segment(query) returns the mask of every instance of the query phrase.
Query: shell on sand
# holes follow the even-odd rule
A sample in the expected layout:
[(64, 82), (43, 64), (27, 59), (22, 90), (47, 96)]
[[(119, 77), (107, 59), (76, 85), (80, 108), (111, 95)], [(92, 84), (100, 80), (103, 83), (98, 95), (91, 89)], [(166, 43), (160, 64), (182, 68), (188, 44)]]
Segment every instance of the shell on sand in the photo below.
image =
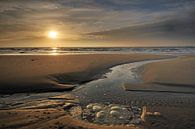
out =
[(141, 108), (140, 108), (136, 106), (132, 107), (132, 108), (126, 105), (122, 105), (116, 104), (105, 105), (97, 103), (92, 103), (85, 106), (87, 107), (83, 109), (82, 118), (90, 122), (102, 124), (114, 125), (121, 124), (137, 124), (141, 123), (142, 119), (141, 118)]
[(112, 117), (119, 117), (120, 115), (120, 113), (118, 111), (112, 110), (111, 109), (110, 114)]
[(117, 106), (113, 106), (112, 108), (111, 106), (111, 110), (121, 110), (121, 107)]
[(100, 111), (96, 113), (96, 117), (98, 118), (102, 118), (106, 116), (104, 115), (106, 115), (104, 111)]
[(93, 106), (93, 108), (92, 108), (94, 112), (100, 111), (102, 108), (101, 106), (95, 105), (97, 106)]

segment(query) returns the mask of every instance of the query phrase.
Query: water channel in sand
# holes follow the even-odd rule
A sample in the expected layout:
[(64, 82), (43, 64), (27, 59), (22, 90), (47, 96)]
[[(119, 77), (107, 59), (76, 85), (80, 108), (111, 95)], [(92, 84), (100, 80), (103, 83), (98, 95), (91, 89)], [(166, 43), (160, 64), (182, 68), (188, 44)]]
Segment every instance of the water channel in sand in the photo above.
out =
[(105, 103), (127, 104), (136, 103), (140, 105), (141, 106), (145, 105), (149, 105), (153, 103), (157, 103), (162, 102), (167, 105), (174, 104), (175, 101), (182, 101), (182, 103), (190, 104), (190, 102), (195, 96), (192, 94), (180, 94), (168, 93), (164, 97), (164, 93), (136, 92), (130, 91), (126, 91), (122, 88), (123, 84), (127, 83), (131, 83), (131, 84), (140, 82), (143, 80), (140, 80), (139, 76), (142, 76), (135, 70), (138, 68), (143, 65), (150, 63), (171, 60), (169, 59), (163, 59), (159, 60), (150, 60), (131, 63), (119, 65), (114, 67), (110, 68), (110, 72), (107, 73), (103, 75), (104, 78), (97, 79), (82, 85), (81, 85), (77, 88), (71, 92), (59, 92), (37, 93), (33, 93), (29, 94), (21, 93), (23, 94), (3, 95), (0, 99), (0, 108), (13, 108), (20, 107), (20, 106), (24, 107), (26, 103), (39, 100), (44, 100), (50, 97), (55, 96), (62, 95), (68, 93), (72, 93), (80, 100), (81, 104), (86, 105), (90, 103)]

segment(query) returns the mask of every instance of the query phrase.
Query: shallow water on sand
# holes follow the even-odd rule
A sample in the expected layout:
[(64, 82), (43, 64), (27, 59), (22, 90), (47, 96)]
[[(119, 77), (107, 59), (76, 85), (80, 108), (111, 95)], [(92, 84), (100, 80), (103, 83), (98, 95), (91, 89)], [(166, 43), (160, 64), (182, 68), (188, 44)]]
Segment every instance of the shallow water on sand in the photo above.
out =
[(79, 86), (79, 87), (72, 91), (68, 92), (52, 92), (44, 93), (18, 94), (3, 96), (0, 97), (0, 109), (3, 108), (12, 108), (20, 106), (21, 104), (25, 104), (26, 102), (46, 99), (53, 96), (62, 95), (68, 93), (73, 93), (80, 101), (82, 105), (86, 105), (89, 103), (103, 103), (108, 104), (106, 103), (127, 104), (136, 104), (141, 106), (145, 105), (149, 105), (156, 104), (156, 105), (161, 104), (169, 106), (174, 104), (178, 106), (178, 102), (179, 103), (184, 106), (186, 104), (191, 105), (189, 104), (194, 104), (195, 99), (195, 95), (191, 94), (166, 93), (166, 96), (164, 96), (164, 93), (146, 92), (125, 91), (122, 86), (126, 83), (134, 84), (141, 82), (140, 78), (138, 77), (140, 76), (136, 70), (141, 66), (149, 63), (169, 60), (171, 59), (162, 59), (160, 60), (153, 60), (143, 61), (125, 64), (120, 65), (110, 68), (110, 72), (107, 73), (102, 76), (105, 78), (98, 79), (85, 84)]
[[(94, 100), (95, 102), (110, 101), (114, 101), (110, 98), (114, 98), (113, 95), (118, 98), (115, 100), (118, 100), (123, 97), (125, 92), (122, 87), (123, 83), (129, 83), (127, 82), (136, 83), (140, 81), (137, 74), (136, 75), (135, 69), (140, 66), (151, 62), (160, 61), (158, 60), (152, 60), (148, 61), (143, 61), (132, 63), (124, 64), (120, 65), (110, 68), (110, 72), (104, 74), (105, 78), (98, 79), (85, 84), (80, 86), (72, 92), (82, 100), (85, 100), (82, 102), (87, 102), (90, 100)], [(53, 96), (62, 95), (66, 93), (67, 93), (67, 91), (65, 92), (58, 92), (38, 93), (22, 93), (10, 95), (5, 95), (1, 96), (0, 101), (0, 108), (14, 108), (31, 101), (41, 100), (46, 99)], [(111, 97), (108, 96), (110, 95)]]
[(86, 84), (82, 85), (78, 88), (73, 91), (74, 94), (78, 97), (82, 104), (95, 103), (93, 102), (101, 103), (105, 103), (130, 104), (145, 105), (150, 105), (157, 102), (162, 101), (166, 104), (165, 105), (173, 104), (175, 103), (171, 101), (181, 101), (181, 104), (186, 102), (191, 103), (195, 97), (193, 94), (185, 95), (187, 94), (168, 93), (167, 92), (165, 97), (164, 93), (154, 92), (149, 92), (143, 93), (145, 92), (126, 91), (123, 89), (123, 85), (126, 84), (135, 84), (141, 82), (139, 72), (135, 71), (141, 66), (150, 63), (162, 61), (167, 61), (172, 59), (163, 59), (159, 60), (153, 60), (143, 61), (132, 63), (125, 64), (117, 66), (110, 68), (110, 72), (103, 75), (105, 77), (100, 79), (92, 81)]

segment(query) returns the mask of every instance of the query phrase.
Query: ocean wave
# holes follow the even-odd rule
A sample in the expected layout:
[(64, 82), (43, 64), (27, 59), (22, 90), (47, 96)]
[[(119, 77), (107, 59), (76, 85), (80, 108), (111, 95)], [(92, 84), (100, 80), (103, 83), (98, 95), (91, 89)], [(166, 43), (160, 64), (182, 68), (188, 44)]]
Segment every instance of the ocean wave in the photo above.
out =
[(0, 54), (3, 55), (13, 55), (17, 54), (22, 55), (37, 55), (43, 55), (62, 54), (94, 54), (111, 53), (140, 53), (163, 54), (194, 54), (195, 52), (195, 47), (105, 47), (89, 48), (85, 47), (71, 48), (63, 47), (55, 48), (45, 47), (43, 48), (0, 48)]

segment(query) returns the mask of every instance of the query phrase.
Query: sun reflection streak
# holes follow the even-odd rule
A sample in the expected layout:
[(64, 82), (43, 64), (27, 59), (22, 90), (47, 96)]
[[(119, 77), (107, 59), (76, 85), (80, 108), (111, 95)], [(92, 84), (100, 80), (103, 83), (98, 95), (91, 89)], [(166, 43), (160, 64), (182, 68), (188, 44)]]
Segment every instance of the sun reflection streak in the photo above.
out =
[(52, 49), (51, 47), (51, 51), (50, 55), (58, 55), (58, 48), (57, 47), (53, 47)]

